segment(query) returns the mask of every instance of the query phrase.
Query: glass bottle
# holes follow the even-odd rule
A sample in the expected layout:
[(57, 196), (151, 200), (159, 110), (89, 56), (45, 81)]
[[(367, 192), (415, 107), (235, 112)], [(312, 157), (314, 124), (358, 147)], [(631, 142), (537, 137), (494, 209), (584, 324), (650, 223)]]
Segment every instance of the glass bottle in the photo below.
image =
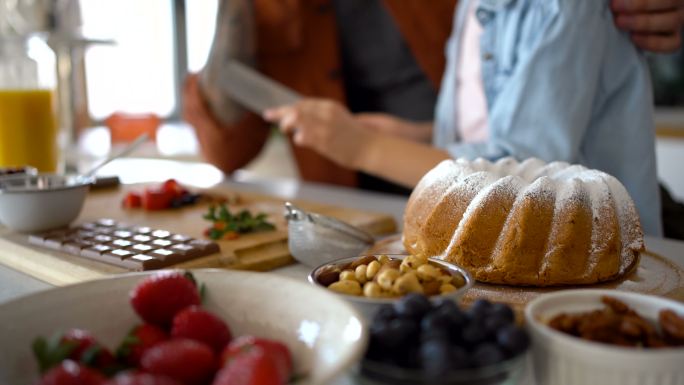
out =
[(32, 166), (43, 172), (57, 172), (59, 158), (58, 129), (56, 119), (54, 93), (54, 56), (47, 45), (36, 37), (13, 35), (0, 36), (0, 167)]

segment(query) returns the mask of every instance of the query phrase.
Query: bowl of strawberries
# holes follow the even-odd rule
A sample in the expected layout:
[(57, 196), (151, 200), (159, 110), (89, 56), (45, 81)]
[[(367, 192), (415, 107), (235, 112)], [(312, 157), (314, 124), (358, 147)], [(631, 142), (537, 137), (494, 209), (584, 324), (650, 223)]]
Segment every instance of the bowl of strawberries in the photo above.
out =
[(3, 384), (157, 385), (326, 384), (346, 371), (362, 356), (368, 338), (361, 317), (350, 305), (328, 293), (286, 278), (265, 274), (208, 269), (189, 271), (176, 270), (126, 274), (42, 292), (0, 305), (0, 322), (4, 326), (0, 338), (0, 379)]

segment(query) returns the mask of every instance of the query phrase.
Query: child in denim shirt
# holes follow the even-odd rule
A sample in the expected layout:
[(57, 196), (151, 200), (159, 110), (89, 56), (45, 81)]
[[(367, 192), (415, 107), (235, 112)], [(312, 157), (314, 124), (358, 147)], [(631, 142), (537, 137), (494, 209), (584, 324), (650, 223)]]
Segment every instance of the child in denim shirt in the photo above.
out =
[[(646, 61), (626, 36), (613, 25), (611, 12), (607, 1), (591, 0), (481, 0), (462, 0), (456, 16), (455, 29), (447, 48), (449, 64), (443, 80), (434, 130), (433, 144), (448, 151), (454, 157), (497, 159), (508, 155), (521, 159), (535, 156), (546, 161), (561, 160), (601, 170), (617, 177), (631, 194), (639, 210), (645, 232), (660, 235), (660, 206), (656, 173), (652, 91)], [(472, 112), (454, 109), (455, 101), (467, 96), (458, 92), (459, 55), (463, 30), (474, 19), (467, 19), (472, 9), (482, 29), (480, 38), (482, 82), (487, 108), (488, 137), (486, 141), (464, 142), (459, 136), (458, 114)]]

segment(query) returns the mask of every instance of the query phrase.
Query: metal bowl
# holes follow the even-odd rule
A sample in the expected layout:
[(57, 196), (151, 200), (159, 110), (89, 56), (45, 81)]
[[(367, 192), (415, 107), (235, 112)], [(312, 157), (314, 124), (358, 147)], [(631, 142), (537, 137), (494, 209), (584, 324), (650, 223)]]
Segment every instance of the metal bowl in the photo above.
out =
[(0, 222), (11, 229), (20, 232), (40, 232), (66, 226), (76, 219), (82, 208), (89, 188), (94, 178), (76, 175), (38, 174), (36, 175), (19, 175), (7, 176), (0, 178)]
[[(434, 258), (430, 258), (429, 263), (446, 270), (453, 275), (458, 275), (462, 276), (465, 283), (463, 286), (452, 292), (446, 294), (430, 296), (430, 299), (434, 301), (440, 300), (446, 298), (458, 301), (463, 294), (473, 285), (474, 281), (470, 274), (464, 269), (459, 266), (440, 260)], [(375, 313), (382, 305), (387, 304), (393, 305), (401, 297), (391, 298), (372, 298), (336, 293), (351, 303), (370, 321)], [(328, 263), (323, 264), (313, 269), (308, 276), (308, 281), (312, 284), (328, 290), (325, 286), (318, 282), (318, 277), (323, 268), (330, 266), (343, 266), (361, 257), (354, 257), (338, 259)], [(409, 255), (404, 254), (377, 254), (376, 256), (385, 255), (395, 259), (403, 259)]]

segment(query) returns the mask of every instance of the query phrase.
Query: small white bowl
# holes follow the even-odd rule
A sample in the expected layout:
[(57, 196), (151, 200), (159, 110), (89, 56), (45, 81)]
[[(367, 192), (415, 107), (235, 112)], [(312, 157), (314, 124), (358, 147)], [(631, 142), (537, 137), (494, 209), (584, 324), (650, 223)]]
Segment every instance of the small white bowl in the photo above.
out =
[(0, 178), (0, 222), (11, 229), (20, 232), (39, 232), (66, 226), (78, 217), (93, 179), (77, 175), (35, 174), (7, 176)]
[(583, 340), (552, 329), (546, 324), (550, 319), (561, 313), (579, 313), (604, 308), (601, 297), (610, 296), (622, 301), (644, 318), (655, 321), (661, 309), (671, 309), (680, 315), (684, 315), (684, 304), (659, 297), (612, 290), (577, 289), (579, 290), (566, 290), (540, 296), (528, 304), (525, 310), (526, 323), (532, 339), (535, 376), (538, 384), (553, 384), (576, 385), (594, 384), (611, 385), (659, 385), (684, 384), (684, 348), (648, 349), (627, 348)]
[[(347, 295), (334, 292), (328, 289), (322, 284), (318, 280), (319, 275), (323, 268), (332, 265), (346, 265), (363, 256), (338, 259), (328, 263), (323, 264), (313, 269), (308, 276), (309, 283), (318, 287), (329, 291), (345, 299), (354, 305), (364, 316), (368, 321), (372, 320), (373, 316), (382, 305), (387, 304), (394, 305), (401, 297), (391, 298), (371, 298), (360, 296)], [(456, 265), (441, 260), (430, 258), (429, 262), (436, 266), (447, 270), (450, 274), (462, 276), (465, 284), (457, 290), (446, 294), (430, 296), (429, 298), (434, 301), (445, 298), (457, 301), (473, 285), (474, 281), (468, 272), (464, 269)], [(390, 254), (384, 254), (391, 258), (402, 259), (408, 255)], [(378, 253), (376, 256), (382, 255)]]
[[(225, 320), (234, 336), (249, 334), (278, 340), (287, 345), (292, 353), (295, 373), (299, 379), (292, 385), (313, 384), (330, 384), (337, 377), (352, 367), (364, 355), (368, 335), (361, 318), (354, 308), (340, 298), (301, 282), (270, 274), (212, 269), (192, 270), (196, 281), (206, 286), (206, 295), (202, 306)], [(38, 368), (31, 351), (31, 343), (38, 335), (48, 337), (57, 331), (78, 328), (89, 330), (96, 339), (111, 349), (115, 348), (133, 325), (141, 323), (129, 304), (129, 293), (138, 282), (154, 272), (126, 274), (41, 292), (0, 305), (0, 384), (32, 384), (38, 377)]]

